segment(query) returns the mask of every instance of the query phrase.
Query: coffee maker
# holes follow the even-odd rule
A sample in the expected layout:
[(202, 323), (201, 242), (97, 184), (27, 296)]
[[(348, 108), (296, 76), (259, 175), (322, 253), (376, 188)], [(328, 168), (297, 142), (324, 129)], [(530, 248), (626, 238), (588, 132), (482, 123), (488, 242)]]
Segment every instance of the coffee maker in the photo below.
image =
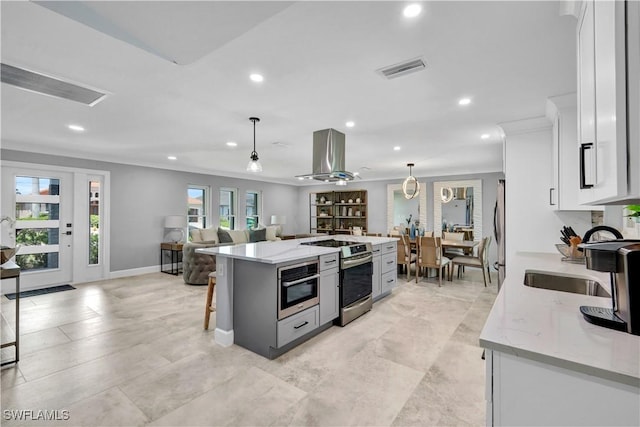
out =
[(586, 264), (587, 269), (610, 273), (612, 285), (612, 309), (601, 307), (581, 306), (580, 311), (588, 322), (601, 326), (622, 331), (636, 335), (640, 335), (640, 240), (622, 240), (594, 243), (587, 243), (580, 245), (585, 254)]

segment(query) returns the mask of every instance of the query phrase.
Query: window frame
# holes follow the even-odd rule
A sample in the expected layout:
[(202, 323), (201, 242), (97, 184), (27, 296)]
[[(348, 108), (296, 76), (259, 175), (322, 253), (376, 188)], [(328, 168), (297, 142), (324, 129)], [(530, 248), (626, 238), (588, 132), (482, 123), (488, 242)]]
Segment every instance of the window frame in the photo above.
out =
[[(245, 225), (247, 229), (251, 228), (249, 224), (249, 219), (252, 218), (254, 219), (254, 228), (258, 227), (260, 223), (260, 219), (262, 218), (262, 191), (256, 190), (245, 190)], [(255, 195), (255, 215), (249, 215), (249, 206), (247, 202), (248, 198), (250, 194)]]
[[(219, 214), (218, 224), (219, 228), (229, 230), (235, 230), (236, 224), (238, 197), (238, 188), (222, 187), (219, 190), (218, 212)], [(229, 206), (229, 214), (225, 215), (223, 213), (223, 207), (228, 205), (222, 205), (223, 192), (227, 192), (230, 193), (231, 200)], [(227, 227), (222, 224), (223, 219), (227, 219), (229, 226)]]
[[(210, 208), (210, 187), (205, 185), (192, 184), (188, 184), (187, 189), (187, 205), (186, 209), (187, 217), (187, 228), (190, 229), (194, 223), (196, 227), (203, 229), (208, 227), (211, 221)], [(191, 209), (189, 201), (191, 197), (190, 192), (192, 190), (202, 191), (203, 200), (202, 201), (202, 207), (200, 212), (196, 214), (192, 214), (190, 211)], [(195, 223), (191, 221), (191, 217), (196, 217), (197, 221)], [(190, 241), (190, 232), (188, 238)]]

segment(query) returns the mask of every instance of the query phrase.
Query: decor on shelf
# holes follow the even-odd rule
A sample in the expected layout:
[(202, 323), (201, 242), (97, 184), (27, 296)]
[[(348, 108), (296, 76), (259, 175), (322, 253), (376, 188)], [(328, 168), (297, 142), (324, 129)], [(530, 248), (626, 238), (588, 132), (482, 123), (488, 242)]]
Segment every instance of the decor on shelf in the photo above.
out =
[(185, 238), (185, 233), (184, 231), (187, 226), (187, 220), (186, 216), (178, 215), (171, 215), (165, 217), (164, 228), (171, 230), (165, 236), (165, 241), (170, 242), (179, 243), (184, 242)]
[(286, 224), (286, 216), (282, 215), (271, 215), (271, 225), (277, 226), (276, 236), (282, 236), (283, 232), (283, 228), (282, 226)]
[(256, 117), (250, 117), (249, 120), (253, 122), (253, 150), (250, 155), (250, 161), (247, 166), (247, 171), (253, 172), (255, 173), (262, 172), (262, 166), (259, 161), (258, 155), (256, 151), (255, 123), (260, 121), (260, 119)]
[(420, 185), (417, 180), (412, 174), (412, 168), (414, 165), (412, 162), (407, 164), (410, 170), (409, 175), (404, 181), (402, 185), (402, 191), (406, 199), (412, 199), (419, 195), (420, 189)]

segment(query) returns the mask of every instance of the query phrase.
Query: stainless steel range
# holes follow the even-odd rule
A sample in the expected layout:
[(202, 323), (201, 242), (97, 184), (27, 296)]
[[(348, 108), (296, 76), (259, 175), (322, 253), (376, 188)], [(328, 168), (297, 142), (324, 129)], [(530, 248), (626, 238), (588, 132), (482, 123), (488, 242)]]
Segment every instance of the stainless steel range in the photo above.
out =
[(301, 243), (308, 245), (340, 248), (340, 315), (337, 324), (344, 326), (372, 308), (372, 286), (373, 264), (372, 247), (370, 243), (349, 242), (330, 239), (325, 240)]

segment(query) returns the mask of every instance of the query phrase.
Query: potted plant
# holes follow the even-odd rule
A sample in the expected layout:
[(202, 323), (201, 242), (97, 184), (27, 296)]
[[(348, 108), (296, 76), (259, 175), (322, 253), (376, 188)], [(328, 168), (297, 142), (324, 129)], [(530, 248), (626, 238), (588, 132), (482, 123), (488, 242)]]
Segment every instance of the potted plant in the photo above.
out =
[(624, 216), (631, 217), (632, 217), (636, 223), (640, 222), (640, 205), (627, 205), (629, 206), (625, 206), (625, 209), (630, 212), (629, 214)]

